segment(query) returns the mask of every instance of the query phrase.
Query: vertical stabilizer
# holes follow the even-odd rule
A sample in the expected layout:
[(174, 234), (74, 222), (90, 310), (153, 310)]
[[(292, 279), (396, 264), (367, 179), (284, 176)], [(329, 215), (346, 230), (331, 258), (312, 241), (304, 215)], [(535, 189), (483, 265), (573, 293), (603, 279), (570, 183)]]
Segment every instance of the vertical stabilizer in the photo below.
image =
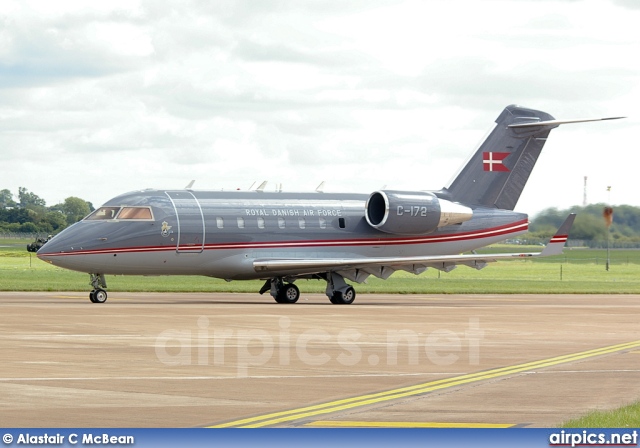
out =
[(443, 190), (453, 201), (471, 205), (491, 207), (509, 210), (513, 210), (517, 202), (551, 130), (559, 125), (552, 116), (544, 112), (525, 108), (510, 104), (496, 120), (496, 126), (449, 186)]

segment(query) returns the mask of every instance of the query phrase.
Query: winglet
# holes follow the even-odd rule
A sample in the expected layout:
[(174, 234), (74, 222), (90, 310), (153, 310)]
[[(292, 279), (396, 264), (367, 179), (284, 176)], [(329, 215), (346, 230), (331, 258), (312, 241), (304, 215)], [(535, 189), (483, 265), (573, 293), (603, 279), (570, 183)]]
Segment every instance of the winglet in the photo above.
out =
[(573, 224), (576, 214), (572, 212), (565, 220), (558, 230), (548, 243), (540, 254), (540, 256), (546, 256), (559, 255), (563, 253), (563, 249), (568, 237), (569, 232)]

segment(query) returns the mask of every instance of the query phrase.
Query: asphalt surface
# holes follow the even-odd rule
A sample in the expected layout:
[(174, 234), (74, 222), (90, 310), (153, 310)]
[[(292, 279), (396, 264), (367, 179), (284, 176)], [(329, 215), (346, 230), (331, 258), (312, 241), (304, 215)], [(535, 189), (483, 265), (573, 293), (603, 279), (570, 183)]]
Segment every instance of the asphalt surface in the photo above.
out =
[(265, 426), (363, 427), (378, 426), (553, 426), (591, 410), (614, 408), (640, 399), (640, 295), (360, 295), (352, 306), (332, 305), (324, 295), (306, 295), (295, 305), (276, 304), (268, 295), (240, 294), (111, 293), (106, 304), (91, 304), (86, 293), (0, 292), (0, 420), (5, 427), (164, 427)]

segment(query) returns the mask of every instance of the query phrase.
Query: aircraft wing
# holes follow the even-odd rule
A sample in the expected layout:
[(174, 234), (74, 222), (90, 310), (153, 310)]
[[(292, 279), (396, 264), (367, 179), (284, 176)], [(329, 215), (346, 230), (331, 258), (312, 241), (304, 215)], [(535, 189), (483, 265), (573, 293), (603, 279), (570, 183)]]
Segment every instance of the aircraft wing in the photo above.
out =
[(254, 269), (258, 272), (264, 272), (267, 277), (271, 273), (286, 274), (293, 277), (330, 272), (336, 272), (353, 281), (362, 282), (370, 275), (385, 279), (398, 269), (418, 274), (430, 267), (448, 272), (460, 264), (479, 269), (485, 267), (487, 263), (507, 259), (527, 258), (558, 255), (562, 252), (575, 218), (575, 214), (570, 214), (541, 252), (533, 253), (468, 254), (428, 256), (406, 257), (384, 257), (348, 258), (340, 259), (332, 258), (258, 259), (253, 261)]

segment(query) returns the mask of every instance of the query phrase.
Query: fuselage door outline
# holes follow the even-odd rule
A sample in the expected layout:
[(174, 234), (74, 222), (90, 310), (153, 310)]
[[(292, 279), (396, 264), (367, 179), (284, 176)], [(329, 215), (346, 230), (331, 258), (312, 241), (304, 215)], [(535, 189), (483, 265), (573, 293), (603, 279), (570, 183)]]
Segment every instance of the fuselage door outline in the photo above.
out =
[[(206, 230), (204, 217), (201, 204), (191, 191), (165, 191), (166, 194), (173, 206), (176, 216), (177, 237), (176, 248), (176, 253), (190, 253), (197, 254), (202, 253), (204, 249)], [(189, 212), (198, 211), (192, 215)]]

